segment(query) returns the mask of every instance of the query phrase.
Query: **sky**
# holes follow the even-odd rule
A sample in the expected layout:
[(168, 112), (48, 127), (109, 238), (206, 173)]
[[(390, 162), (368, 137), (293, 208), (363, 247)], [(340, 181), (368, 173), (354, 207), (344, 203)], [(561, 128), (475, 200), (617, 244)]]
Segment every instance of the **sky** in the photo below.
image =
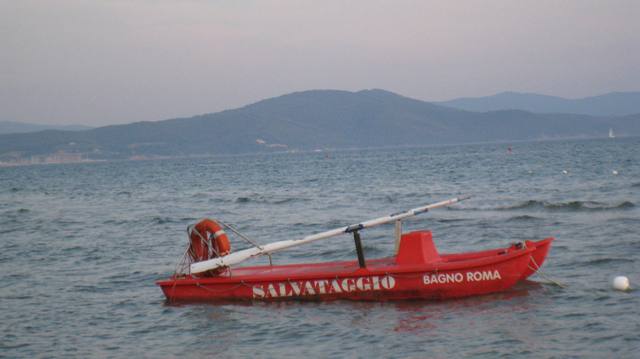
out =
[(615, 91), (640, 91), (640, 1), (541, 0), (477, 1), (365, 1), (177, 0), (0, 0), (0, 120), (52, 124), (78, 124), (93, 126), (184, 117), (239, 107), (263, 99), (311, 89), (336, 89), (352, 91), (379, 88), (427, 101), (491, 95), (503, 91), (532, 92), (575, 99)]

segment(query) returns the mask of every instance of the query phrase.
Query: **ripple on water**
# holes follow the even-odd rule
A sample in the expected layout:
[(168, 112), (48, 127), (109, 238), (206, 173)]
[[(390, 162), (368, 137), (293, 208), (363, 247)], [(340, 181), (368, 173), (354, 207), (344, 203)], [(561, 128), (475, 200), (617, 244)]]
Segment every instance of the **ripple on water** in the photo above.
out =
[(635, 203), (628, 201), (624, 201), (617, 204), (610, 204), (594, 201), (581, 201), (555, 202), (550, 202), (534, 200), (529, 200), (518, 204), (502, 207), (497, 207), (496, 210), (507, 211), (531, 209), (536, 210), (561, 211), (600, 211), (625, 210), (635, 208)]

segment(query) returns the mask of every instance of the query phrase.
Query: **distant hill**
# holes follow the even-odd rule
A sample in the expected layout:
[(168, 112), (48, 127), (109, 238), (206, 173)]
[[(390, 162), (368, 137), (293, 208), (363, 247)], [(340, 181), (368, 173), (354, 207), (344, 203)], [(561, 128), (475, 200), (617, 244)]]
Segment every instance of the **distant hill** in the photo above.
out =
[(469, 98), (462, 98), (436, 103), (438, 104), (465, 110), (482, 112), (514, 109), (540, 113), (565, 113), (582, 114), (596, 116), (622, 116), (640, 113), (640, 92), (614, 92), (602, 95), (577, 99), (567, 99), (559, 97), (527, 93), (503, 92), (492, 96)]
[(17, 133), (25, 133), (41, 131), (51, 129), (73, 131), (78, 131), (90, 129), (91, 127), (79, 125), (49, 125), (43, 124), (27, 123), (8, 121), (0, 121), (0, 134)]
[(479, 113), (450, 108), (401, 96), (384, 90), (366, 90), (355, 92), (328, 90), (314, 90), (294, 93), (261, 101), (241, 108), (187, 118), (109, 126), (79, 132), (52, 130), (23, 134), (0, 135), (0, 158), (48, 154), (63, 151), (67, 153), (81, 153), (90, 158), (118, 158), (248, 153), (252, 152), (426, 145), (473, 142), (530, 140), (557, 138), (606, 137), (609, 127), (614, 128), (617, 136), (640, 135), (640, 115), (621, 117), (597, 117), (567, 114), (536, 114), (524, 111), (512, 110)]

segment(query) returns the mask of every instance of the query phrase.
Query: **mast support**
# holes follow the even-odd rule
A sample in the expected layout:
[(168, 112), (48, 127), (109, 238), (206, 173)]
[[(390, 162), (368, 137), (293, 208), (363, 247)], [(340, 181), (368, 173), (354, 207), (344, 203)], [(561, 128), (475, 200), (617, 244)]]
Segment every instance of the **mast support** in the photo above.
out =
[(365, 260), (362, 247), (361, 240), (358, 230), (354, 231), (353, 232), (354, 240), (359, 264), (360, 268), (365, 268), (366, 266)]

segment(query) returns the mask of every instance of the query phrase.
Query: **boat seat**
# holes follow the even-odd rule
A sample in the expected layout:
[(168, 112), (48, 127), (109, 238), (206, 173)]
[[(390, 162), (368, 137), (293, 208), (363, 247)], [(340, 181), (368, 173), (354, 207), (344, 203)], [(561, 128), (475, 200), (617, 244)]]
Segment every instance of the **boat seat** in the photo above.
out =
[(431, 231), (414, 231), (402, 235), (396, 259), (396, 263), (399, 265), (416, 265), (436, 262), (441, 260), (433, 241)]

